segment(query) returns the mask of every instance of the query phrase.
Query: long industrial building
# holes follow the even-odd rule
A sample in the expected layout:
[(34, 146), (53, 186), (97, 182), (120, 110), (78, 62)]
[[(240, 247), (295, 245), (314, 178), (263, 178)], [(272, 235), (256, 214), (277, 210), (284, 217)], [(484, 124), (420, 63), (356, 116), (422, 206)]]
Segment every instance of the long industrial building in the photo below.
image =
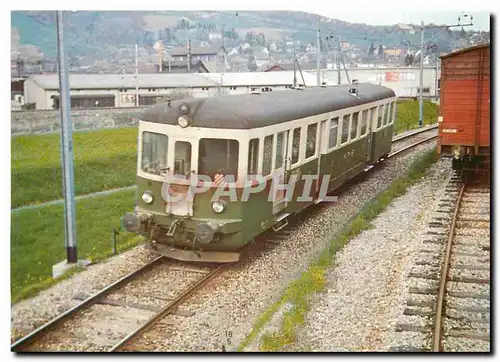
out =
[[(242, 94), (246, 93), (290, 90), (294, 84), (309, 87), (317, 85), (317, 72), (295, 71), (232, 73), (140, 74), (137, 80), (134, 74), (70, 74), (71, 104), (73, 108), (99, 108), (108, 107), (123, 108), (136, 106), (136, 94), (139, 98), (139, 106), (153, 105), (169, 98), (174, 99), (185, 97), (210, 97), (225, 94)], [(339, 74), (342, 85), (349, 81), (367, 82), (384, 85), (393, 89), (398, 97), (413, 97), (418, 95), (419, 79), (419, 68), (355, 68), (348, 70), (349, 80), (344, 70)], [(30, 76), (24, 83), (24, 104), (36, 109), (59, 109), (59, 82), (57, 74)], [(435, 68), (425, 68), (424, 73), (423, 95), (428, 96), (438, 96), (438, 76)], [(338, 71), (322, 70), (320, 75), (322, 84), (329, 86), (338, 84)]]

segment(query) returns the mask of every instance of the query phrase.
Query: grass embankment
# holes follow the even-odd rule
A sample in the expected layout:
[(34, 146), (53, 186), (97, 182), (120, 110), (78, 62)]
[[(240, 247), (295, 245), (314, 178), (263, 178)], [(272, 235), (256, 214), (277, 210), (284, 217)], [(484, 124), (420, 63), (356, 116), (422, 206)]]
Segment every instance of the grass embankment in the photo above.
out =
[[(394, 125), (394, 134), (398, 134), (405, 131), (418, 128), (419, 108), (419, 102), (412, 100), (397, 101), (396, 118)], [(429, 101), (424, 101), (424, 110), (423, 125), (429, 125), (437, 122), (439, 111), (439, 105)]]
[[(11, 289), (12, 303), (33, 295), (57, 282), (51, 279), (53, 265), (65, 259), (66, 255), (64, 243), (64, 205), (52, 205), (34, 209), (26, 209), (11, 214)], [(112, 254), (111, 233), (113, 228), (120, 228), (120, 217), (133, 208), (135, 190), (128, 190), (109, 195), (80, 200), (76, 203), (76, 224), (78, 255), (79, 259), (85, 258), (93, 261), (102, 260)], [(139, 238), (134, 234), (122, 232), (117, 237), (117, 248), (119, 252), (137, 244)]]
[[(137, 127), (131, 128), (111, 129), (74, 133), (74, 166), (75, 194), (80, 195), (120, 187), (133, 185), (135, 181), (136, 163)], [(27, 135), (12, 137), (12, 146), (11, 207), (14, 208), (25, 205), (38, 203), (62, 198), (62, 176), (59, 133), (47, 135)]]
[(326, 281), (325, 272), (334, 264), (336, 252), (345, 246), (348, 242), (362, 231), (371, 228), (371, 222), (396, 198), (406, 193), (408, 187), (418, 182), (427, 170), (437, 159), (435, 150), (433, 149), (411, 165), (406, 176), (392, 182), (387, 189), (376, 196), (333, 238), (328, 246), (300, 277), (292, 282), (286, 289), (281, 298), (267, 309), (259, 319), (248, 336), (243, 341), (238, 348), (241, 352), (261, 331), (263, 327), (280, 308), (286, 303), (290, 303), (293, 307), (284, 313), (281, 327), (279, 331), (271, 334), (264, 334), (261, 339), (260, 350), (265, 351), (281, 351), (294, 344), (296, 333), (296, 328), (303, 323), (309, 308), (309, 297), (323, 289)]

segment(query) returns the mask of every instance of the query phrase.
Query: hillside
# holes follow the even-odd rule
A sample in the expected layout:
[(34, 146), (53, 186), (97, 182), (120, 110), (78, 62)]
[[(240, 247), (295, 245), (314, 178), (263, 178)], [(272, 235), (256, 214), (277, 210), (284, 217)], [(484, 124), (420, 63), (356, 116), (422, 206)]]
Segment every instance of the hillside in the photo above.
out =
[[(126, 49), (134, 44), (150, 49), (158, 39), (162, 39), (167, 47), (184, 46), (189, 39), (198, 44), (204, 42), (209, 44), (224, 31), (224, 44), (228, 47), (236, 47), (248, 40), (248, 34), (252, 33), (255, 40), (259, 35), (263, 40), (259, 44), (266, 45), (274, 42), (282, 45), (291, 40), (298, 41), (302, 44), (315, 43), (317, 15), (303, 12), (283, 11), (121, 11), (79, 11), (66, 13), (68, 24), (68, 46), (70, 59), (79, 59), (74, 63), (89, 64), (106, 58), (118, 63), (131, 52)], [(325, 49), (325, 37), (330, 34), (340, 35), (344, 41), (357, 46), (363, 51), (373, 44), (377, 46), (382, 44), (386, 47), (400, 47), (404, 43), (415, 45), (419, 43), (419, 31), (404, 30), (396, 26), (375, 26), (351, 23), (339, 20), (321, 17), (321, 25), (322, 49)], [(40, 49), (45, 58), (54, 58), (57, 54), (55, 12), (41, 11), (12, 11), (11, 16), (12, 32), (17, 34), (12, 45), (14, 51), (18, 51), (20, 46), (32, 45)], [(440, 52), (448, 52), (454, 48), (466, 46), (468, 40), (464, 33), (446, 31), (435, 40)], [(129, 59), (133, 62), (133, 53)], [(428, 36), (432, 35), (430, 30)]]

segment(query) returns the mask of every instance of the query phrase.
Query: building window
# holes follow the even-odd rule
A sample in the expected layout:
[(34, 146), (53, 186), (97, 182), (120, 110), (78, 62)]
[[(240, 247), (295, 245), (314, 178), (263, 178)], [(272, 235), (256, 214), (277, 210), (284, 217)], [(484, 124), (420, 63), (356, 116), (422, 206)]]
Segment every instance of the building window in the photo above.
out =
[(270, 135), (265, 137), (264, 141), (263, 160), (262, 175), (264, 176), (268, 175), (271, 171), (272, 163), (272, 155), (273, 139), (273, 135)]
[(359, 112), (355, 112), (357, 113), (353, 113), (352, 117), (350, 137), (351, 140), (356, 138), (357, 136), (357, 130), (358, 122)]
[(157, 103), (157, 97), (155, 96), (147, 96), (139, 95), (139, 105), (141, 106), (145, 106), (156, 105)]
[(317, 123), (313, 124), (312, 124), (307, 127), (306, 156), (304, 157), (308, 158), (311, 157), (315, 155), (316, 147)]
[[(108, 108), (115, 107), (115, 96), (94, 96), (90, 95), (85, 97), (81, 96), (75, 97), (71, 97), (71, 108)], [(59, 109), (60, 103), (59, 96), (55, 95), (53, 99), (53, 109)]]
[(201, 89), (205, 91), (208, 91), (209, 88), (207, 87), (202, 87)]
[(341, 143), (343, 144), (347, 142), (348, 140), (349, 135), (349, 131), (350, 115), (345, 115), (343, 116), (342, 125), (342, 132)]
[(251, 139), (249, 143), (248, 165), (247, 171), (248, 175), (256, 175), (258, 171), (258, 161), (259, 143), (259, 139)]
[(331, 149), (337, 146), (338, 138), (338, 129), (339, 117), (336, 117), (331, 119), (330, 127), (329, 140), (329, 149)]
[(235, 86), (231, 86), (230, 88), (229, 86), (230, 90), (236, 90), (236, 87)]
[(299, 161), (300, 151), (300, 144), (301, 128), (296, 128), (293, 133), (292, 146), (292, 165), (295, 164)]

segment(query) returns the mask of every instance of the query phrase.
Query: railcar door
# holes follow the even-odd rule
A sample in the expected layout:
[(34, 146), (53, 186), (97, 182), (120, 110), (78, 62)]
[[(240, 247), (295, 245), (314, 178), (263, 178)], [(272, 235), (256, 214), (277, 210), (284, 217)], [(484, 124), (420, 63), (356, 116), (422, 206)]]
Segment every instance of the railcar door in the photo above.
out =
[(372, 108), (370, 109), (362, 112), (362, 117), (366, 117), (365, 116), (366, 113), (367, 121), (367, 140), (366, 159), (365, 157), (366, 162), (370, 162), (371, 156), (373, 138), (372, 129), (373, 129), (372, 125), (374, 117), (375, 109), (377, 108)]
[(166, 213), (181, 216), (193, 215), (193, 200), (188, 196), (190, 182), (189, 181), (193, 171), (193, 165), (192, 161), (193, 151), (193, 145), (196, 141), (192, 142), (188, 140), (173, 139), (174, 143), (174, 150), (172, 164), (174, 165), (173, 172), (174, 177), (179, 179), (178, 181), (172, 180), (163, 184), (161, 192), (163, 197), (166, 202)]
[(287, 166), (289, 169), (289, 162), (287, 162), (288, 146), (288, 135), (289, 131), (283, 131), (285, 132), (280, 132), (274, 135), (273, 149), (274, 167), (274, 172), (275, 182), (272, 183), (274, 189), (272, 190), (273, 194), (273, 215), (284, 209), (288, 204), (286, 196), (286, 191), (285, 186), (288, 181), (288, 177)]

